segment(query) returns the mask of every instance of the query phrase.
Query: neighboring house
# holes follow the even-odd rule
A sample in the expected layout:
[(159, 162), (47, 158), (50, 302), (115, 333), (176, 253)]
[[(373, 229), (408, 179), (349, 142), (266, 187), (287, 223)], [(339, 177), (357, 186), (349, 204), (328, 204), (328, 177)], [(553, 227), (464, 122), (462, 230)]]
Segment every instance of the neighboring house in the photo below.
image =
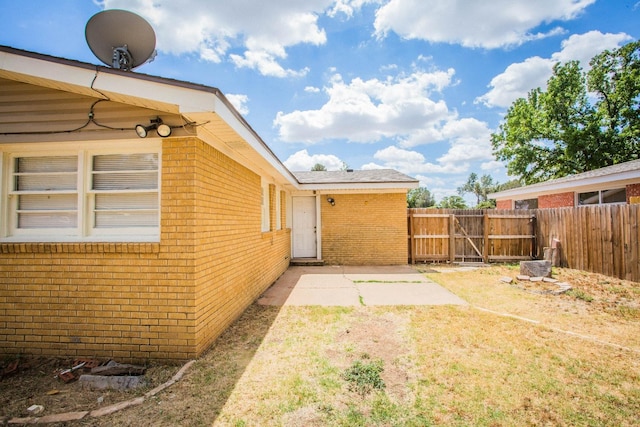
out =
[(640, 160), (635, 160), (587, 172), (526, 186), (489, 194), (488, 197), (497, 201), (497, 209), (525, 209), (571, 207), (611, 203), (640, 203)]
[(287, 269), (293, 256), (334, 263), (355, 264), (398, 264), (407, 263), (406, 190), (419, 186), (416, 180), (391, 170), (292, 174), (216, 88), (119, 70), (2, 47), (0, 51), (0, 353), (105, 357), (136, 362), (150, 359), (183, 360), (200, 356), (229, 325)]

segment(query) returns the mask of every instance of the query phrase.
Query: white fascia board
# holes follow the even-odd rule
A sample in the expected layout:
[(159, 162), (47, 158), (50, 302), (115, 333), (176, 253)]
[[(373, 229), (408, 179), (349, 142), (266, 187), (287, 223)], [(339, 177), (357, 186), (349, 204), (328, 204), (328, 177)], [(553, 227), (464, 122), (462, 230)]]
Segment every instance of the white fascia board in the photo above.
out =
[(219, 98), (218, 103), (215, 111), (231, 128), (263, 158), (281, 175), (291, 184), (297, 187), (299, 184), (292, 174), (280, 161), (271, 150), (267, 148), (265, 144), (258, 138), (256, 133), (249, 126), (245, 121), (239, 118), (239, 113), (229, 107), (228, 101), (226, 102)]
[(514, 197), (527, 198), (537, 197), (541, 195), (555, 194), (563, 192), (584, 192), (623, 187), (630, 184), (640, 183), (640, 171), (635, 170), (619, 173), (614, 175), (602, 176), (572, 180), (555, 183), (552, 182), (538, 185), (527, 186), (488, 194), (487, 197), (495, 200), (513, 199)]
[(91, 84), (95, 76), (96, 71), (89, 68), (73, 67), (62, 63), (51, 61), (45, 61), (41, 59), (28, 56), (19, 55), (8, 52), (0, 52), (0, 75), (17, 81), (32, 82), (35, 80), (42, 80), (46, 82), (48, 87), (56, 88), (62, 86), (60, 83), (75, 86), (78, 92), (84, 94), (91, 93)]
[(137, 98), (146, 104), (150, 104), (159, 110), (177, 114), (188, 113), (216, 112), (219, 101), (215, 93), (211, 92), (173, 85), (158, 81), (133, 78), (104, 72), (98, 74), (93, 85), (99, 91), (114, 95), (135, 104)]

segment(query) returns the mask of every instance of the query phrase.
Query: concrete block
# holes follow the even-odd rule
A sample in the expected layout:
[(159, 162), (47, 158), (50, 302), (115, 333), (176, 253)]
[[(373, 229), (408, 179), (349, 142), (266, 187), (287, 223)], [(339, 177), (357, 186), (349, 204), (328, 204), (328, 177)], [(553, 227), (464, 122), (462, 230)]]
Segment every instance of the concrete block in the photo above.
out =
[(79, 379), (82, 389), (97, 389), (101, 390), (103, 389), (122, 390), (138, 388), (145, 385), (145, 378), (142, 376), (111, 376), (89, 375), (82, 375)]
[(551, 261), (545, 260), (537, 260), (533, 261), (520, 261), (520, 275), (527, 275), (531, 277), (551, 277), (551, 273), (552, 265)]

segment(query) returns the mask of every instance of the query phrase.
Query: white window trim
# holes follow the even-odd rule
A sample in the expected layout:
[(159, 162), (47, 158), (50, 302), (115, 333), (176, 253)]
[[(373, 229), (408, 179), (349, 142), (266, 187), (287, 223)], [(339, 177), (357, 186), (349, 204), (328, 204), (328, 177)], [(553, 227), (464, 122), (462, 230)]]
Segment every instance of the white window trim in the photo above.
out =
[[(0, 242), (53, 242), (57, 243), (72, 242), (160, 242), (160, 234), (162, 162), (161, 142), (152, 140), (144, 141), (137, 140), (109, 141), (108, 147), (99, 147), (94, 143), (34, 143), (30, 145), (4, 144), (0, 146), (0, 175), (2, 179), (0, 189)], [(158, 153), (158, 187), (156, 191), (158, 199), (158, 224), (154, 227), (131, 227), (96, 229), (90, 223), (92, 204), (96, 193), (91, 191), (91, 156), (110, 154), (134, 154), (137, 153)], [(12, 222), (11, 193), (13, 180), (12, 175), (13, 167), (11, 163), (16, 157), (66, 155), (78, 155), (77, 189), (78, 197), (78, 223), (76, 228), (66, 229), (44, 229), (18, 230)]]
[(282, 228), (281, 213), (281, 197), (280, 190), (278, 186), (276, 186), (275, 189), (275, 197), (276, 219), (276, 230), (281, 230)]
[(270, 222), (270, 216), (269, 193), (269, 183), (265, 180), (261, 178), (261, 191), (262, 195), (261, 210), (261, 232), (269, 232), (271, 227)]

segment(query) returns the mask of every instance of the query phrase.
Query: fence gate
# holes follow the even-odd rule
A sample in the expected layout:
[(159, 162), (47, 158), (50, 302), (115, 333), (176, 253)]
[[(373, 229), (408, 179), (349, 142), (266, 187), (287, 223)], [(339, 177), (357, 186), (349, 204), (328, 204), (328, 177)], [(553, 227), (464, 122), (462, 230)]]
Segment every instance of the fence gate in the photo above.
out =
[(408, 223), (409, 255), (411, 263), (429, 261), (470, 262), (512, 261), (534, 259), (537, 255), (535, 215), (521, 211), (489, 210), (448, 210), (426, 209), (408, 209)]

